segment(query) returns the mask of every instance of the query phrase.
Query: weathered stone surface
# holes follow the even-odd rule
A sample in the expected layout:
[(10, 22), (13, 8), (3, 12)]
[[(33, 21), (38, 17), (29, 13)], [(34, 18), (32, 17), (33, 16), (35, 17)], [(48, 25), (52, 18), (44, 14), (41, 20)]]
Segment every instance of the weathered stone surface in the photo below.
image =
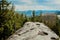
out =
[(7, 40), (57, 40), (55, 39), (59, 38), (52, 30), (42, 23), (36, 22), (26, 22), (22, 28), (17, 31), (16, 32), (16, 33), (9, 37)]
[(59, 19), (60, 19), (60, 15), (57, 15)]

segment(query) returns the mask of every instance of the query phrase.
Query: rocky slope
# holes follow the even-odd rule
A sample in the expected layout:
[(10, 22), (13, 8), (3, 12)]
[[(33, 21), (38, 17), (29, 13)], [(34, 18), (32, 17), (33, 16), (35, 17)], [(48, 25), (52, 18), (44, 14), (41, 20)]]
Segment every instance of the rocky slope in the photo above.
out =
[(42, 23), (36, 22), (26, 22), (22, 28), (17, 31), (15, 32), (17, 33), (15, 33), (6, 40), (57, 40), (55, 39), (59, 38), (52, 30)]
[(60, 15), (57, 15), (59, 19), (60, 19)]

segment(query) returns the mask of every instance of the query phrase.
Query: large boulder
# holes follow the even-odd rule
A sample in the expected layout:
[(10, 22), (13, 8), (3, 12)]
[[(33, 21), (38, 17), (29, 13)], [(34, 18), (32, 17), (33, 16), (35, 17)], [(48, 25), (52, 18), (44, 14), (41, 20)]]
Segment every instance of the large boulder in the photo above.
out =
[(8, 40), (55, 40), (59, 38), (52, 30), (42, 23), (36, 22), (26, 22), (21, 29), (17, 30), (14, 34), (7, 39)]

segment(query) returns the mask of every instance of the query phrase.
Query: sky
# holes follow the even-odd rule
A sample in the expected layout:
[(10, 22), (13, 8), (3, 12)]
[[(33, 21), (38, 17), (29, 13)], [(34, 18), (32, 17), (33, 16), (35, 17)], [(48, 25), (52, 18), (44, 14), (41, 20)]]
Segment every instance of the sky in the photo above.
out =
[(60, 0), (8, 0), (10, 1), (14, 4), (15, 8), (16, 11), (29, 10), (60, 10)]

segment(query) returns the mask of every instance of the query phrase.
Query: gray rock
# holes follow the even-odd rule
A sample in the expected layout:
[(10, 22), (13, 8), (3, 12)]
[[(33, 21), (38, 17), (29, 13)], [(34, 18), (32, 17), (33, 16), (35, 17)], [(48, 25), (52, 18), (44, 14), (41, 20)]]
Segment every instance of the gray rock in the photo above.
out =
[(7, 40), (57, 40), (55, 39), (59, 38), (52, 30), (42, 23), (36, 22), (26, 22), (22, 28), (17, 31), (16, 32), (16, 33), (9, 37)]

